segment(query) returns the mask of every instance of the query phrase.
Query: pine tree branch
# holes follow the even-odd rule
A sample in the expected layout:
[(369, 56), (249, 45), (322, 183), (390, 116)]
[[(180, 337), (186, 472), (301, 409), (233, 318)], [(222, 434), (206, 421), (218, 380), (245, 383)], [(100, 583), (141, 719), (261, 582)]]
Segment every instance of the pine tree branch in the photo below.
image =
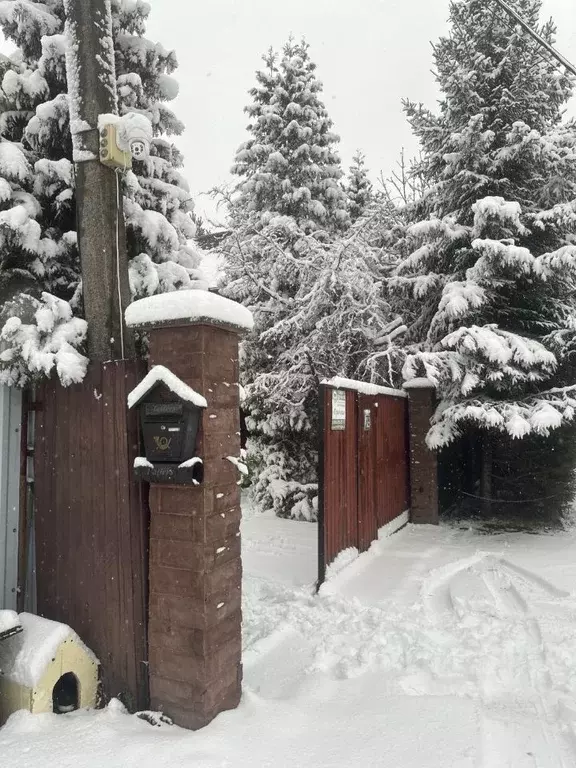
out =
[(271, 298), (277, 300), (285, 306), (290, 306), (290, 302), (285, 299), (265, 286), (249, 272), (241, 242), (237, 234), (234, 234), (238, 248), (245, 274), (256, 286), (258, 288), (264, 292)]
[(312, 372), (313, 377), (316, 383), (317, 388), (321, 387), (320, 386), (320, 379), (319, 375), (315, 366), (311, 354), (307, 348), (304, 353), (307, 359), (309, 365)]
[(374, 213), (359, 227), (357, 229), (341, 248), (337, 256), (334, 268), (336, 270), (338, 270), (340, 266), (342, 258), (349, 247), (368, 226), (371, 222), (375, 220), (379, 213)]

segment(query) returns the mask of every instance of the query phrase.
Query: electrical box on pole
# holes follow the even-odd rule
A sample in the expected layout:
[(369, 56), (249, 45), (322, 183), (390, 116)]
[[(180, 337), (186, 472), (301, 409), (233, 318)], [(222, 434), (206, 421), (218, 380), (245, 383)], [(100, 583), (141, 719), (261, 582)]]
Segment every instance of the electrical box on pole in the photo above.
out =
[(140, 113), (131, 112), (121, 117), (105, 114), (99, 116), (100, 146), (99, 156), (101, 163), (108, 167), (121, 170), (127, 170), (131, 168), (133, 159), (143, 160), (149, 155), (153, 132), (149, 119)]
[(100, 162), (105, 166), (116, 169), (132, 169), (132, 158), (131, 153), (121, 150), (118, 145), (116, 125), (108, 124), (100, 129), (100, 148), (99, 152)]

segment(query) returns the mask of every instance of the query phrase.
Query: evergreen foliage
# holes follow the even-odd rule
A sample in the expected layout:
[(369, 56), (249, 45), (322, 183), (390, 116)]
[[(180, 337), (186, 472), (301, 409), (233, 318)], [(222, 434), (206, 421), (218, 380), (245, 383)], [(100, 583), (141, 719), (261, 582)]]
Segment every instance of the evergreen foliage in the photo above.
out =
[[(576, 390), (570, 362), (575, 339), (576, 239), (576, 125), (561, 122), (563, 106), (571, 94), (571, 82), (554, 61), (499, 9), (480, 0), (459, 0), (451, 4), (451, 33), (434, 47), (437, 78), (443, 94), (438, 115), (408, 101), (404, 108), (423, 149), (417, 171), (428, 189), (410, 210), (411, 222), (400, 241), (401, 259), (391, 283), (403, 302), (411, 351), (404, 370), (406, 378), (426, 375), (437, 383), (441, 400), (429, 438), (430, 446), (441, 446), (451, 441), (470, 424), (520, 437), (531, 433), (545, 435), (574, 416)], [(516, 10), (551, 43), (555, 29), (551, 21), (539, 28), (540, 0), (515, 0)]]
[(352, 222), (357, 221), (366, 211), (374, 196), (373, 191), (373, 186), (369, 179), (365, 163), (365, 156), (359, 149), (355, 154), (348, 174), (346, 191), (348, 196), (348, 206), (350, 218)]
[[(16, 299), (16, 306), (29, 307), (29, 300), (18, 301), (22, 293), (43, 303), (45, 294), (70, 303), (76, 315), (82, 315), (79, 263), (76, 234), (73, 153), (67, 94), (63, 0), (51, 0), (47, 3), (30, 0), (4, 0), (0, 5), (0, 26), (6, 38), (18, 46), (15, 54), (0, 57), (0, 303)], [(165, 104), (177, 95), (178, 87), (171, 75), (177, 65), (175, 54), (143, 37), (150, 6), (140, 1), (112, 0), (113, 23), (120, 113), (141, 112), (151, 119), (155, 134), (149, 159), (134, 164), (134, 171), (126, 173), (124, 186), (131, 287), (135, 298), (190, 285), (197, 275), (198, 256), (187, 247), (187, 240), (194, 235), (189, 189), (181, 174), (182, 156), (167, 137), (180, 133), (183, 126)], [(0, 358), (0, 380), (15, 381), (9, 366)], [(25, 364), (17, 380), (21, 384), (27, 383)], [(30, 368), (31, 379), (39, 372)]]
[(254, 473), (252, 491), (260, 509), (274, 509), (278, 515), (310, 520), (317, 518), (317, 444), (318, 384), (324, 378), (339, 375), (378, 382), (389, 381), (381, 372), (397, 369), (396, 350), (388, 343), (392, 312), (382, 293), (386, 266), (364, 236), (370, 229), (363, 220), (344, 237), (328, 237), (322, 231), (304, 232), (291, 217), (276, 216), (249, 238), (232, 237), (227, 246), (226, 295), (246, 305), (254, 312), (255, 330), (242, 345), (241, 372), (245, 394), (243, 406), (247, 414), (249, 463)]
[(257, 85), (250, 92), (253, 102), (245, 110), (251, 119), (248, 128), (251, 136), (237, 151), (233, 172), (241, 178), (232, 212), (237, 223), (253, 212), (260, 214), (260, 222), (265, 224), (273, 214), (291, 216), (305, 232), (318, 228), (333, 230), (344, 229), (349, 225), (346, 194), (338, 182), (342, 176), (340, 160), (335, 148), (338, 138), (332, 131), (332, 122), (321, 99), (322, 84), (316, 79), (316, 65), (310, 60), (308, 43), (290, 40), (284, 47), (281, 58), (271, 49), (264, 58), (266, 68), (256, 73)]
[[(229, 203), (232, 233), (218, 248), (226, 266), (221, 292), (249, 307), (254, 312), (255, 330), (242, 344), (242, 373), (245, 392), (244, 407), (250, 432), (248, 461), (255, 478), (251, 487), (261, 509), (273, 509), (280, 515), (314, 520), (316, 513), (316, 395), (319, 376), (345, 372), (352, 375), (364, 356), (371, 334), (379, 332), (384, 302), (379, 293), (378, 264), (354, 262), (353, 251), (340, 254), (339, 233), (350, 225), (347, 198), (340, 181), (342, 175), (332, 123), (321, 100), (321, 89), (307, 44), (288, 41), (280, 58), (271, 50), (264, 58), (266, 68), (257, 73), (257, 85), (251, 92), (249, 139), (238, 150), (233, 172), (241, 178)], [(372, 308), (367, 310), (362, 293), (374, 299)]]

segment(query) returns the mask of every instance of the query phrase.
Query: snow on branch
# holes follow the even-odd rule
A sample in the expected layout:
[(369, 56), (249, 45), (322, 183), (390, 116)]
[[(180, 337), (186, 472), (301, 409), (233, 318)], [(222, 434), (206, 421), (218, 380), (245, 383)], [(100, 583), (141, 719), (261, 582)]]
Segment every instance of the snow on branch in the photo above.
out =
[(485, 429), (501, 431), (516, 440), (534, 434), (546, 437), (555, 429), (572, 422), (576, 413), (576, 393), (568, 388), (561, 394), (543, 392), (521, 401), (499, 401), (476, 398), (450, 405), (441, 404), (436, 413), (426, 441), (429, 448), (436, 449), (445, 446), (461, 434), (464, 426), (469, 423)]
[(471, 392), (491, 387), (498, 391), (524, 384), (533, 384), (551, 377), (557, 368), (556, 356), (539, 342), (501, 329), (494, 325), (463, 327), (445, 337), (442, 342), (442, 349), (429, 352), (419, 352), (409, 355), (404, 366), (403, 375), (406, 381), (424, 375), (440, 388), (446, 395), (467, 397)]
[(503, 198), (498, 196), (486, 196), (471, 206), (474, 213), (474, 224), (472, 232), (473, 237), (482, 237), (491, 229), (501, 230), (506, 229), (510, 234), (523, 235), (530, 233), (520, 219), (522, 211), (520, 204), (514, 201), (507, 201)]
[(44, 292), (39, 300), (25, 293), (4, 306), (0, 318), (3, 323), (0, 333), (0, 383), (11, 386), (24, 387), (44, 377), (50, 377), (55, 371), (64, 387), (81, 382), (87, 370), (88, 360), (81, 352), (86, 337), (87, 325), (84, 320), (73, 316), (69, 303)]
[(325, 379), (321, 383), (330, 387), (340, 389), (349, 389), (367, 395), (386, 395), (394, 397), (407, 397), (406, 392), (394, 388), (386, 387), (342, 377), (335, 376), (329, 379)]
[(487, 299), (486, 292), (481, 286), (474, 282), (466, 281), (459, 281), (449, 283), (444, 287), (438, 309), (438, 314), (444, 313), (450, 318), (456, 318), (468, 313), (472, 309), (477, 309), (485, 304)]
[(549, 375), (554, 372), (556, 365), (555, 356), (540, 343), (534, 340), (522, 337), (517, 334), (503, 330), (494, 325), (488, 325), (483, 327), (473, 326), (469, 328), (461, 328), (446, 337), (442, 342), (443, 348), (456, 350), (463, 355), (477, 355), (489, 362), (495, 363), (499, 365), (516, 365), (528, 372), (535, 367), (541, 368), (542, 372)]

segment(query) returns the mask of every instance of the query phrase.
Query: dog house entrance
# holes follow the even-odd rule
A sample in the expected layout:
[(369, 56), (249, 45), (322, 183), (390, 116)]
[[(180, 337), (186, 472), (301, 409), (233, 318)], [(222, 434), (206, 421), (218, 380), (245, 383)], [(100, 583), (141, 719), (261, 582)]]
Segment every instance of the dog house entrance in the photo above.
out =
[(77, 677), (72, 673), (66, 673), (56, 683), (53, 690), (53, 712), (57, 714), (61, 714), (76, 711), (79, 707), (79, 686)]

